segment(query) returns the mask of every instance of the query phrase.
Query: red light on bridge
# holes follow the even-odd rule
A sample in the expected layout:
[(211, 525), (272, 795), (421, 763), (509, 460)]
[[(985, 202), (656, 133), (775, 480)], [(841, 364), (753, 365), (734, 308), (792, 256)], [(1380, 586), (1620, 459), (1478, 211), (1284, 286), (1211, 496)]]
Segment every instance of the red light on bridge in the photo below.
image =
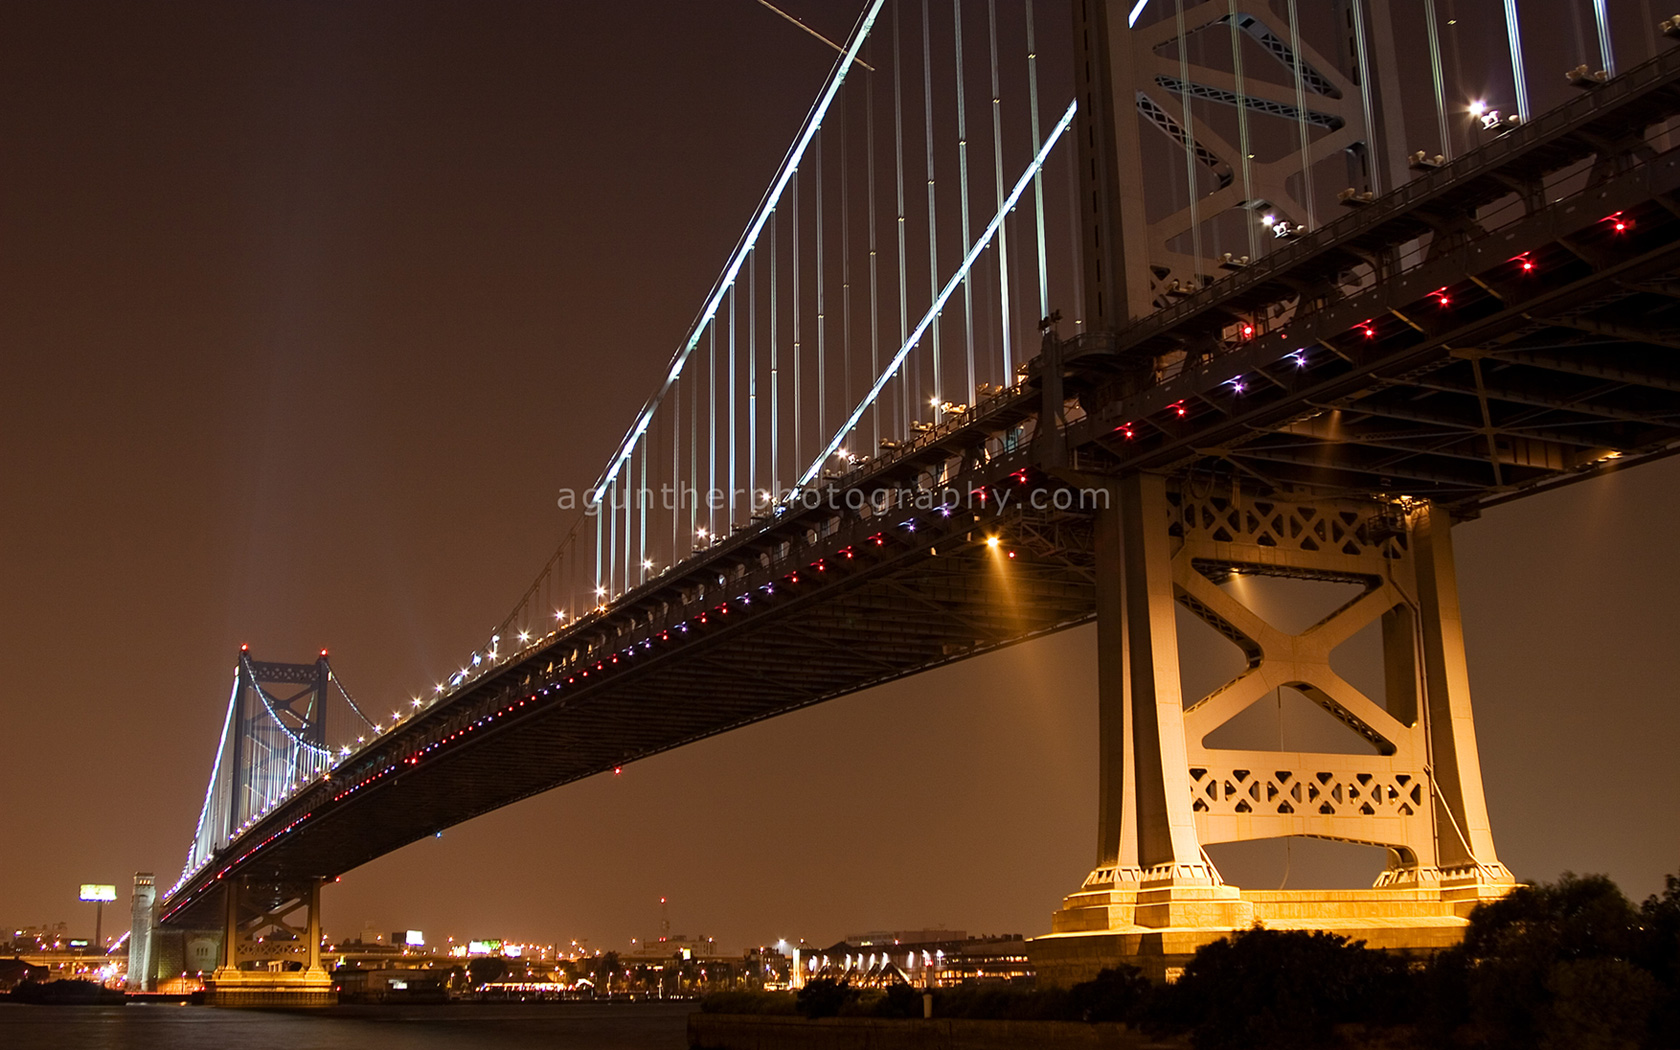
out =
[(1450, 305), (1450, 298), (1445, 294), (1438, 294), (1436, 297), (1438, 305), (1444, 308)]
[(613, 772), (616, 777), (622, 773), (622, 766), (615, 766)]
[(1255, 333), (1255, 327), (1251, 324), (1244, 324), (1241, 330), (1243, 339), (1249, 339), (1253, 337)]
[(320, 652), (320, 657), (324, 659), (328, 656), (328, 650), (324, 648)]
[(1374, 338), (1376, 334), (1374, 328), (1368, 323), (1360, 327), (1366, 339)]
[(1621, 212), (1617, 212), (1603, 220), (1611, 225), (1613, 232), (1618, 233), (1623, 233), (1634, 225), (1633, 220), (1624, 216)]
[(241, 645), (240, 650), (243, 653), (249, 651), (249, 647), (248, 643)]

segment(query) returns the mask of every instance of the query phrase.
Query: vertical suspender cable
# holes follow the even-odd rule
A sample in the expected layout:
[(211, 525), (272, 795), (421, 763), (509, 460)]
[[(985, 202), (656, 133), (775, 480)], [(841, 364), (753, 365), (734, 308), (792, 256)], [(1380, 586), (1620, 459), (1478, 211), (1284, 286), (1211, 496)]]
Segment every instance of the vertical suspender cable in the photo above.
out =
[(649, 493), (650, 487), (648, 477), (648, 442), (644, 440), (641, 450), (641, 463), (642, 483), (636, 494), (639, 535), (637, 577), (638, 581), (645, 581), (647, 576), (647, 568), (649, 560), (647, 552), (647, 521), (649, 514)]
[(802, 339), (801, 316), (801, 302), (799, 286), (800, 266), (800, 232), (799, 179), (797, 171), (791, 186), (792, 254), (790, 299), (792, 327), (792, 428), (790, 446), (796, 463), (802, 461), (800, 434), (802, 417), (801, 348)]
[(632, 508), (634, 497), (633, 462), (624, 470), (624, 520), (622, 592), (627, 592), (631, 589), (632, 527)]
[[(925, 163), (928, 207), (929, 267), (929, 291), (930, 301), (939, 294), (938, 252), (937, 247), (937, 219), (935, 193), (934, 138), (931, 51), (931, 28), (929, 14), (929, 0), (922, 0), (922, 21), (925, 147)], [(943, 397), (940, 328), (937, 319), (931, 329), (932, 377), (934, 400)], [(938, 413), (936, 407), (932, 417), (937, 423)]]
[(1440, 150), (1443, 157), (1449, 160), (1453, 157), (1453, 148), (1449, 131), (1445, 93), (1445, 86), (1441, 55), (1441, 48), (1435, 0), (1424, 0), (1427, 33), (1430, 50), (1431, 68), (1440, 142)]
[[(900, 41), (900, 24), (898, 0), (894, 0), (893, 13), (895, 144), (897, 183), (897, 232), (900, 334), (899, 341), (901, 346), (908, 335), (906, 216), (903, 144), (902, 67)], [(907, 436), (910, 418), (910, 382), (908, 376), (902, 374), (898, 377), (900, 390), (900, 414), (897, 431), (901, 436)]]
[[(1205, 258), (1203, 251), (1200, 215), (1200, 173), (1194, 147), (1195, 137), (1195, 124), (1191, 94), (1186, 90), (1181, 93), (1182, 114), (1191, 241), (1191, 252), (1194, 266), (1201, 267)], [(1176, 37), (1180, 69), (1180, 82), (1190, 84), (1189, 60), (1188, 56), (1189, 40), (1186, 30), (1183, 0), (1175, 0)], [(1201, 287), (1201, 275), (1199, 269), (1192, 277), (1197, 287)]]
[(749, 318), (748, 361), (748, 464), (747, 473), (748, 505), (750, 509), (756, 509), (755, 502), (758, 490), (757, 459), (758, 433), (757, 400), (757, 331), (758, 323), (756, 248), (749, 262)]
[(729, 293), (728, 314), (729, 319), (727, 380), (728, 384), (728, 466), (726, 474), (728, 491), (726, 499), (725, 524), (726, 530), (732, 530), (735, 520), (735, 504), (737, 484), (737, 435), (738, 431), (737, 412), (737, 332), (736, 289), (732, 286)]
[(1376, 153), (1377, 134), (1372, 97), (1372, 79), (1363, 0), (1353, 0), (1352, 10), (1354, 25), (1354, 35), (1363, 115), (1365, 127), (1365, 156), (1370, 192), (1378, 195), (1382, 194), (1381, 172)]
[(717, 325), (715, 321), (708, 330), (707, 371), (707, 385), (706, 389), (708, 432), (707, 486), (705, 499), (707, 511), (706, 516), (708, 541), (716, 537), (715, 505), (713, 497), (717, 490), (717, 462), (718, 402), (716, 385), (717, 381)]
[[(997, 206), (1001, 207), (1006, 191), (1003, 178), (1001, 98), (996, 10), (996, 0), (988, 0), (989, 48), (995, 195)], [(998, 264), (1002, 375), (1005, 383), (1012, 370), (1012, 321), (1011, 316), (1009, 258), (1006, 226), (999, 229)], [(971, 374), (969, 395), (979, 402), (978, 394)], [(1036, 126), (1036, 112), (1032, 118)], [(1038, 182), (1035, 174), (1035, 191)]]
[(826, 199), (823, 183), (823, 141), (826, 136), (819, 134), (815, 140), (814, 209), (815, 236), (816, 340), (815, 366), (816, 378), (816, 421), (819, 440), (826, 439), (826, 321), (825, 276), (825, 222)]
[[(1306, 108), (1305, 69), (1297, 7), (1297, 0), (1288, 0), (1288, 15), (1291, 35), (1292, 65), (1296, 103), (1296, 121), (1300, 147), (1302, 178), (1302, 195), (1306, 213), (1305, 218), (1308, 229), (1317, 229), (1316, 204), (1313, 179), (1310, 135)], [(1186, 158), (1193, 163), (1193, 157)]]
[(603, 572), (604, 535), (603, 534), (604, 520), (610, 512), (610, 507), (605, 503), (601, 502), (608, 494), (597, 489), (595, 494), (597, 501), (595, 509), (596, 527), (595, 559), (596, 563), (595, 576), (595, 595), (601, 594), (605, 587)]
[[(1229, 26), (1235, 90), (1244, 203), (1249, 210), (1254, 206), (1250, 136), (1241, 43), (1242, 30), (1239, 25), (1236, 0), (1229, 0), (1227, 22)], [(1251, 211), (1243, 217), (1250, 259), (1259, 259), (1259, 246), (1256, 217)]]
[(670, 462), (670, 488), (675, 489), (674, 500), (670, 506), (670, 564), (676, 564), (682, 561), (682, 545), (676, 535), (682, 520), (682, 505), (687, 499), (682, 490), (682, 440), (678, 437), (682, 431), (682, 376), (677, 376), (677, 381), (670, 391)]
[(850, 133), (848, 99), (842, 98), (840, 129), (840, 234), (842, 337), (842, 384), (843, 405), (852, 405), (851, 344), (851, 310), (850, 255), (848, 144)]
[(1614, 54), (1606, 0), (1593, 0), (1594, 13), (1597, 26), (1598, 41), (1604, 70), (1609, 78), (1616, 75)]
[(1504, 0), (1504, 10), (1513, 76), (1517, 99), (1518, 114), (1522, 123), (1526, 124), (1530, 118), (1529, 103), (1523, 59), (1518, 10), (1516, 0)]
[(778, 248), (778, 227), (774, 223), (771, 227), (771, 241), (769, 266), (770, 282), (769, 322), (770, 326), (769, 366), (770, 390), (769, 469), (772, 497), (779, 500), (781, 493), (779, 467), (780, 434), (779, 427), (778, 323), (779, 277)]
[[(966, 252), (970, 242), (970, 226), (967, 147), (966, 98), (964, 76), (962, 19), (960, 2), (953, 2), (953, 20), (959, 173), (960, 224), (962, 250)], [(969, 402), (976, 387), (974, 336), (973, 284), (966, 279), (963, 283), (966, 363), (967, 368), (966, 387), (962, 395), (951, 400)]]
[[(871, 383), (879, 371), (879, 329), (878, 250), (875, 162), (875, 102), (872, 76), (865, 79), (865, 131), (866, 142), (865, 161), (867, 176), (868, 258), (870, 318), (870, 371)], [(872, 433), (869, 454), (878, 454), (881, 437), (879, 404), (871, 406)]]
[(684, 543), (692, 544), (699, 532), (699, 510), (701, 503), (699, 464), (698, 452), (699, 448), (699, 432), (698, 427), (700, 412), (699, 381), (701, 377), (697, 373), (690, 387), (690, 417), (689, 472), (691, 483), (689, 534)]
[[(1045, 211), (1042, 170), (1035, 171), (1033, 184), (1035, 205), (1037, 244), (1037, 262), (1039, 293), (1039, 317), (1047, 317), (1049, 312)], [(1038, 94), (1037, 61), (1035, 31), (1032, 2), (1023, 4), (1026, 18), (1026, 39), (1028, 67), (1030, 125), (1033, 152), (1038, 150), (1041, 140)], [(1005, 341), (1004, 384), (1010, 384), (1013, 380), (1012, 362), (1008, 359), (1009, 343)]]
[(606, 525), (606, 595), (600, 597), (604, 604), (618, 587), (618, 479), (613, 479), (612, 485), (606, 489), (606, 505), (603, 510), (608, 518)]
[[(1075, 329), (1083, 326), (1083, 314), (1086, 307), (1085, 294), (1085, 283), (1081, 276), (1081, 225), (1079, 213), (1080, 194), (1078, 175), (1077, 151), (1064, 151), (1068, 184), (1067, 199), (1068, 211), (1068, 227), (1072, 282), (1075, 301)], [(1010, 382), (1015, 382), (1012, 376)]]

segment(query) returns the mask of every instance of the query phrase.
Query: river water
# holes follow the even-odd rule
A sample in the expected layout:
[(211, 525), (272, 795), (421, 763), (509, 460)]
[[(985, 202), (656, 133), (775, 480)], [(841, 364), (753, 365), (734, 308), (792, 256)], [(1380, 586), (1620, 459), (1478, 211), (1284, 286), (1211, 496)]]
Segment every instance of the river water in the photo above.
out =
[(432, 1006), (344, 1006), (305, 1011), (235, 1010), (160, 1004), (99, 1007), (14, 1005), (0, 1002), (0, 1048), (7, 1050), (445, 1050), (449, 1048), (521, 1050), (686, 1050), (686, 1018), (697, 1003), (649, 1003), (471, 1004)]

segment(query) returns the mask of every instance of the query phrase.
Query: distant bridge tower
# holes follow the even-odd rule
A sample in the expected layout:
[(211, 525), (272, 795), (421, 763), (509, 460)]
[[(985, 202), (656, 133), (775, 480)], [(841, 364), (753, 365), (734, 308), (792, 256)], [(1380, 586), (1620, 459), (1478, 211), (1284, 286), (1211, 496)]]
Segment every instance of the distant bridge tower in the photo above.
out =
[[(1204, 943), (1254, 923), (1340, 931), (1389, 947), (1435, 947), (1456, 941), (1470, 908), (1514, 884), (1494, 851), (1473, 727), (1448, 514), (1396, 493), (1326, 499), (1315, 491), (1246, 493), (1232, 480), (1198, 487), (1169, 472), (1107, 479), (1114, 499), (1097, 524), (1100, 749), (1099, 862), (1033, 947), (1036, 967), (1049, 981), (1078, 981), (1127, 956), (1160, 974)], [(1269, 246), (1276, 222), (1304, 225), (1344, 199), (1392, 188), (1378, 148), (1384, 113), (1398, 106), (1368, 58), (1380, 45), (1362, 19), (1386, 3), (1307, 5), (1336, 35), (1315, 49), (1310, 29), (1261, 0), (1190, 3), (1131, 29), (1132, 0), (1075, 2), (1081, 190), (1088, 340), (1118, 331)], [(1249, 891), (1225, 884), (1203, 848), (1210, 843), (1307, 836), (1387, 847), (1389, 862), (1375, 887), (1354, 891)], [(1277, 689), (1294, 689), (1366, 739), (1372, 755), (1222, 749), (1207, 744), (1210, 734)], [(1218, 586), (1236, 574), (1356, 584), (1358, 594), (1314, 626), (1294, 634), (1270, 624)], [(1240, 647), (1248, 664), (1236, 678), (1202, 698), (1183, 696), (1176, 621), (1182, 607)], [(1330, 650), (1372, 624), (1380, 624), (1386, 695), (1369, 697), (1331, 670)], [(1143, 159), (1182, 150), (1196, 204), (1166, 212), (1148, 199), (1160, 177)], [(1218, 105), (1241, 132), (1228, 141), (1210, 121), (1196, 122), (1187, 99)], [(1199, 33), (1221, 43), (1225, 66), (1203, 66), (1189, 42)], [(1255, 143), (1266, 133), (1283, 135), (1285, 148), (1257, 164)], [(1243, 51), (1265, 56), (1271, 77), (1243, 76)], [(1320, 6), (1353, 17), (1324, 20)]]
[[(230, 858), (224, 847), (301, 786), (329, 773), (335, 756), (327, 744), (327, 711), (335, 687), (355, 717), (372, 726), (334, 678), (324, 649), (313, 663), (278, 663), (255, 660), (245, 645), (240, 652), (220, 744), (184, 879), (220, 880)], [(320, 962), (319, 878), (233, 877), (225, 880), (220, 964), (209, 981), (209, 1002), (220, 1005), (281, 1006), (326, 1004), (334, 1000), (331, 982)]]
[(131, 992), (155, 991), (156, 971), (154, 948), (154, 930), (156, 919), (156, 891), (154, 874), (150, 872), (137, 872), (134, 877), (134, 884), (131, 902), (131, 928), (128, 944), (127, 988)]

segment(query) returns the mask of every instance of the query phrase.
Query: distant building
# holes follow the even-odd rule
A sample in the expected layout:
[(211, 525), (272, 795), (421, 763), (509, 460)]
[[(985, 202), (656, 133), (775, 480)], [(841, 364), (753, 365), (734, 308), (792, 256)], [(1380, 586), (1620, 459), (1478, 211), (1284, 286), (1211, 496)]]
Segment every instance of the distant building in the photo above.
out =
[(851, 938), (829, 947), (801, 953), (799, 983), (815, 979), (843, 980), (860, 987), (886, 987), (896, 983), (944, 987), (973, 982), (1008, 982), (1033, 977), (1022, 935), (969, 937), (964, 931), (934, 930), (877, 932)]

